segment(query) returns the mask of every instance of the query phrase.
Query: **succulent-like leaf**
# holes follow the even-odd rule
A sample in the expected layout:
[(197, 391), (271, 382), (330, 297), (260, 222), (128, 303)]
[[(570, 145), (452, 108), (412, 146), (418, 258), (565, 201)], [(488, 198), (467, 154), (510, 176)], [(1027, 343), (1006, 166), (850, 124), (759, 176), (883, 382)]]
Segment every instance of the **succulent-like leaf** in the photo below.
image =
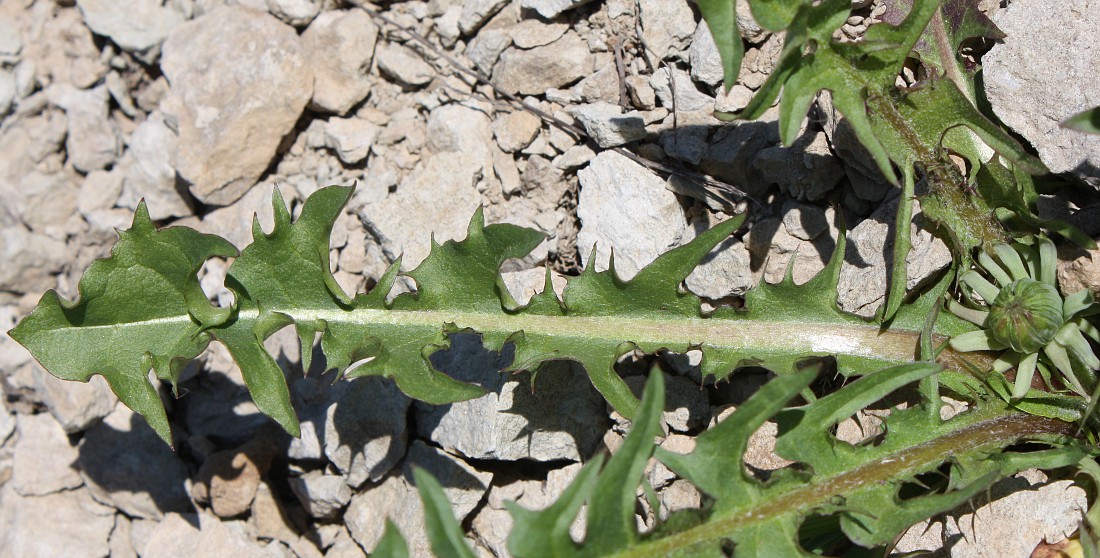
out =
[[(395, 263), (370, 293), (348, 297), (333, 280), (328, 265), (328, 233), (351, 193), (349, 188), (332, 187), (319, 190), (307, 200), (296, 223), (277, 197), (274, 230), (266, 235), (256, 224), (254, 241), (229, 268), (225, 285), (237, 295), (234, 309), (214, 309), (201, 294), (195, 274), (205, 257), (235, 252), (226, 242), (181, 228), (155, 232), (141, 213), (108, 260), (95, 263), (82, 281), (82, 298), (69, 309), (52, 292), (12, 333), (49, 369), (68, 379), (84, 379), (102, 372), (124, 401), (155, 420), (159, 433), (168, 438), (167, 421), (145, 374), (152, 363), (161, 377), (172, 381), (171, 365), (198, 355), (212, 336), (225, 344), (239, 365), (259, 408), (295, 434), (298, 428), (283, 374), (261, 343), (278, 328), (293, 324), (308, 350), (316, 332), (329, 367), (342, 371), (362, 360), (348, 375), (379, 375), (393, 378), (405, 394), (437, 405), (477, 396), (483, 388), (455, 380), (432, 368), (428, 356), (447, 345), (447, 333), (463, 330), (479, 332), (490, 349), (515, 344), (514, 368), (534, 370), (545, 360), (568, 359), (583, 363), (595, 387), (625, 416), (633, 417), (638, 402), (613, 367), (618, 358), (635, 347), (647, 352), (702, 350), (704, 374), (719, 380), (741, 365), (765, 366), (780, 372), (795, 370), (803, 360), (833, 355), (844, 375), (861, 375), (914, 359), (926, 318), (943, 293), (922, 296), (899, 312), (888, 329), (841, 312), (836, 305), (836, 283), (843, 258), (843, 237), (824, 272), (805, 285), (795, 286), (790, 278), (779, 284), (764, 284), (747, 293), (745, 310), (722, 309), (704, 316), (698, 297), (680, 289), (681, 282), (710, 250), (739, 226), (741, 219), (730, 219), (658, 258), (629, 281), (620, 280), (612, 269), (599, 273), (590, 267), (568, 282), (561, 300), (548, 288), (517, 309), (498, 272), (505, 259), (524, 256), (542, 238), (537, 232), (510, 225), (484, 225), (481, 212), (474, 214), (466, 239), (435, 245), (427, 259), (409, 274), (418, 290), (385, 302), (398, 273)], [(936, 322), (936, 344), (975, 327), (949, 315)], [(135, 292), (130, 276), (155, 278), (157, 287)], [(947, 366), (960, 367), (949, 349), (939, 356)], [(147, 242), (163, 235), (171, 241)]]

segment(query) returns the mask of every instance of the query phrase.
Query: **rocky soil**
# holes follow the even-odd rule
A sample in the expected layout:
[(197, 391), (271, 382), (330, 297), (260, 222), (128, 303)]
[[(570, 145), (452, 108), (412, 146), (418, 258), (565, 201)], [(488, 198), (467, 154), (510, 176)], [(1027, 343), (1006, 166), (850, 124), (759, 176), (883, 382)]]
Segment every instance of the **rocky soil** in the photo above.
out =
[[(544, 232), (547, 240), (529, 257), (506, 266), (508, 284), (522, 300), (541, 285), (545, 264), (566, 275), (585, 265), (606, 266), (611, 250), (623, 278), (737, 209), (751, 206), (750, 226), (723, 244), (685, 283), (701, 297), (729, 301), (760, 281), (809, 280), (832, 254), (842, 216), (851, 232), (839, 290), (841, 308), (868, 317), (881, 305), (887, 285), (886, 257), (898, 195), (866, 160), (825, 97), (819, 100), (793, 146), (779, 146), (775, 109), (759, 121), (723, 125), (711, 111), (741, 109), (774, 68), (783, 37), (760, 30), (741, 1), (737, 21), (749, 47), (737, 85), (723, 95), (718, 54), (696, 7), (683, 0), (438, 0), (372, 4), (351, 0), (2, 0), (0, 9), (0, 332), (11, 328), (51, 287), (70, 299), (87, 264), (107, 254), (141, 198), (161, 225), (187, 225), (247, 245), (254, 213), (270, 228), (272, 189), (278, 187), (295, 209), (319, 186), (357, 184), (356, 194), (334, 229), (331, 260), (345, 290), (365, 290), (398, 255), (407, 269), (425, 258), (430, 241), (463, 237), (471, 212), (484, 205), (488, 221), (517, 223)], [(500, 356), (462, 335), (432, 361), (441, 369), (490, 388), (483, 398), (440, 408), (413, 402), (383, 380), (336, 381), (317, 364), (303, 377), (296, 336), (284, 329), (267, 343), (287, 371), (302, 422), (302, 438), (292, 439), (256, 411), (227, 352), (215, 346), (187, 371), (176, 396), (163, 389), (178, 439), (173, 452), (98, 379), (82, 385), (55, 380), (6, 335), (0, 343), (0, 557), (201, 556), (356, 557), (375, 547), (387, 516), (398, 524), (418, 557), (428, 549), (410, 467), (421, 466), (438, 477), (480, 556), (503, 556), (510, 521), (504, 501), (540, 508), (555, 499), (588, 457), (618, 447), (625, 428), (575, 366), (558, 362), (533, 395), (523, 378), (499, 376)], [(1057, 130), (1059, 119), (1100, 103), (1100, 48), (1087, 39), (1100, 25), (1096, 1), (1015, 0), (1006, 8), (986, 2), (1008, 38), (986, 55), (985, 82), (996, 114), (1029, 140), (1053, 171), (1066, 173), (1080, 188), (1042, 199), (1043, 210), (1099, 236), (1095, 188), (1100, 185), (1100, 140)], [(952, 556), (1027, 556), (1040, 540), (1057, 541), (1072, 531), (1085, 503), (1082, 490), (1033, 472), (997, 486), (985, 505), (909, 531), (898, 550), (936, 549)], [(741, 401), (749, 380), (700, 390), (687, 364), (671, 362), (663, 446), (685, 452), (698, 434)], [(951, 261), (947, 247), (923, 228), (919, 215), (913, 227), (908, 283), (913, 287)], [(700, 494), (659, 465), (648, 472), (662, 509), (642, 511), (639, 522), (700, 502)], [(656, 171), (617, 149), (675, 170), (704, 172), (754, 198), (733, 208), (727, 191)], [(1100, 283), (1094, 255), (1068, 252), (1062, 275), (1094, 290)], [(883, 12), (879, 2), (862, 0), (841, 34), (852, 40)], [(759, 433), (748, 460), (761, 471), (783, 466), (768, 448), (768, 425)], [(210, 261), (202, 272), (211, 299), (228, 301), (222, 282), (227, 262)], [(505, 93), (581, 132), (556, 127), (504, 97)], [(451, 62), (492, 79), (494, 89), (459, 71)], [(863, 437), (855, 421), (841, 427), (840, 437)]]

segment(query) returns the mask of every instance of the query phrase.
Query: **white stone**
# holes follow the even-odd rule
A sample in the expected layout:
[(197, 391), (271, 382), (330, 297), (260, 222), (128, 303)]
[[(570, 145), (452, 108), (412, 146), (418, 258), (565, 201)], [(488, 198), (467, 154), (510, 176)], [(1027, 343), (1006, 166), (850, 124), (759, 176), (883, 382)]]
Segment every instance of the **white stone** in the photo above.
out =
[(522, 20), (510, 30), (513, 42), (518, 48), (529, 49), (550, 44), (562, 37), (569, 29), (569, 25), (565, 23), (546, 23), (536, 18)]
[(177, 558), (183, 556), (201, 556), (205, 558), (272, 558), (272, 554), (247, 537), (243, 532), (224, 523), (214, 515), (203, 512), (198, 514), (169, 514), (155, 527), (141, 553), (142, 558)]
[(533, 141), (542, 126), (542, 122), (540, 118), (524, 110), (517, 110), (498, 117), (491, 125), (498, 144), (503, 151), (510, 153), (524, 149)]
[(41, 496), (67, 489), (78, 487), (83, 483), (79, 474), (73, 467), (78, 455), (76, 448), (69, 443), (68, 437), (57, 423), (49, 414), (41, 413), (32, 415), (17, 415), (17, 428), (20, 438), (15, 450), (11, 481), (16, 492), (23, 496)]
[(341, 118), (333, 117), (328, 120), (324, 129), (326, 147), (331, 148), (344, 163), (357, 164), (366, 158), (370, 152), (370, 150), (381, 131), (380, 127), (366, 120), (355, 118)]
[[(838, 304), (841, 309), (865, 317), (872, 317), (884, 301), (889, 283), (889, 264), (884, 253), (892, 256), (893, 238), (892, 228), (896, 210), (896, 202), (883, 205), (869, 218), (861, 222), (851, 230), (847, 238), (849, 247), (838, 283)], [(906, 289), (912, 289), (938, 270), (950, 264), (952, 260), (950, 251), (942, 241), (920, 226), (923, 221), (918, 212), (919, 205), (914, 199), (914, 216), (910, 239), (912, 247), (906, 259), (907, 269)]]
[(606, 269), (609, 257), (614, 249), (616, 273), (623, 279), (632, 278), (642, 267), (651, 262), (659, 255), (680, 244), (687, 228), (687, 224), (676, 196), (666, 188), (663, 180), (644, 167), (617, 153), (606, 151), (597, 155), (588, 167), (578, 172), (581, 186), (577, 212), (582, 224), (577, 240), (582, 262), (589, 266), (593, 246), (597, 246), (595, 266), (597, 270)]
[(162, 113), (153, 113), (131, 133), (128, 151), (120, 164), (124, 174), (124, 195), (127, 201), (121, 204), (133, 208), (138, 199), (145, 199), (151, 219), (158, 220), (189, 215), (194, 212), (176, 189), (175, 159), (177, 148), (177, 135), (167, 126)]
[(540, 367), (534, 387), (529, 384), (529, 373), (515, 379), (499, 371), (508, 364), (495, 352), (486, 350), (477, 335), (451, 336), (451, 348), (432, 357), (433, 366), (454, 378), (484, 386), (489, 392), (478, 398), (445, 406), (435, 406), (418, 403), (414, 405), (419, 433), (449, 452), (470, 458), (512, 461), (524, 458), (539, 461), (584, 460), (595, 451), (608, 425), (603, 397), (592, 388), (582, 367), (570, 362), (556, 362)]
[(480, 471), (433, 448), (420, 441), (415, 441), (410, 449), (402, 474), (389, 477), (379, 486), (354, 496), (344, 516), (344, 520), (352, 537), (364, 548), (373, 549), (382, 535), (386, 519), (392, 520), (407, 539), (410, 556), (430, 556), (430, 547), (424, 527), (424, 514), (420, 498), (413, 483), (412, 466), (419, 466), (437, 479), (460, 524), (481, 501), (493, 478), (493, 474)]
[(427, 63), (416, 53), (403, 45), (389, 43), (385, 43), (377, 48), (377, 63), (380, 70), (386, 75), (403, 85), (414, 87), (425, 85), (435, 77), (436, 73), (433, 67)]
[(392, 260), (402, 256), (402, 269), (412, 269), (427, 256), (431, 237), (438, 242), (465, 237), (470, 217), (481, 203), (475, 186), (483, 176), (484, 168), (483, 161), (474, 159), (468, 154), (460, 152), (445, 152), (432, 155), (421, 161), (417, 166), (399, 185), (396, 191), (380, 202), (366, 205), (360, 210), (360, 217), (381, 242), (384, 250)]
[(157, 49), (175, 27), (184, 21), (180, 13), (158, 0), (78, 0), (77, 4), (88, 27), (97, 34), (107, 36), (125, 51), (132, 52), (149, 61), (154, 60)]
[(35, 367), (34, 372), (36, 390), (41, 396), (54, 420), (60, 425), (64, 432), (71, 434), (84, 431), (112, 412), (118, 400), (105, 380), (100, 376), (94, 376), (86, 383), (62, 380), (46, 372), (39, 367)]
[(313, 21), (301, 37), (309, 64), (313, 68), (314, 78), (313, 96), (309, 106), (316, 110), (340, 114), (345, 114), (369, 95), (372, 83), (370, 71), (378, 35), (378, 27), (366, 12), (359, 10), (325, 11)]
[(41, 292), (55, 285), (54, 274), (61, 271), (62, 267), (68, 259), (64, 242), (42, 235), (30, 232), (20, 225), (0, 229), (0, 257), (4, 263), (0, 268), (0, 290), (19, 292)]
[(652, 62), (656, 62), (679, 55), (686, 47), (697, 27), (690, 5), (684, 1), (654, 0), (640, 0), (640, 16), (642, 28), (642, 37), (647, 48), (647, 55), (653, 54)]
[(620, 146), (644, 138), (646, 134), (645, 124), (642, 114), (636, 111), (628, 112), (624, 114), (618, 105), (605, 102), (600, 102), (570, 107), (569, 113), (577, 119), (585, 129), (591, 138), (601, 147), (606, 148)]
[(178, 122), (179, 146), (176, 163), (179, 174), (190, 183), (192, 195), (207, 204), (227, 204), (236, 200), (251, 187), (268, 167), (284, 135), (291, 131), (313, 93), (312, 71), (295, 30), (270, 15), (239, 7), (217, 9), (177, 27), (164, 43), (161, 66), (171, 85), (171, 90), (161, 107)]
[(91, 494), (98, 501), (116, 508), (132, 517), (159, 519), (166, 513), (173, 511), (185, 511), (192, 506), (184, 485), (190, 474), (182, 459), (155, 433), (145, 420), (124, 406), (120, 405), (99, 424), (87, 431), (79, 446), (80, 454), (78, 463), (81, 475)]
[(272, 15), (285, 22), (296, 27), (303, 27), (309, 24), (319, 14), (321, 7), (321, 0), (266, 0), (267, 9)]
[(1058, 127), (1061, 121), (1079, 112), (1100, 105), (1100, 48), (1092, 38), (1100, 27), (1100, 8), (1090, 0), (1070, 0), (1059, 5), (1057, 10), (1052, 10), (1049, 3), (1038, 0), (1016, 0), (995, 15), (994, 22), (1007, 36), (982, 57), (984, 91), (999, 118), (1030, 142), (1053, 173), (1070, 172), (1100, 190), (1100, 137)]
[(829, 147), (827, 138), (823, 132), (802, 134), (791, 146), (774, 146), (762, 150), (754, 161), (754, 165), (769, 182), (778, 184), (781, 190), (800, 200), (817, 201), (827, 195), (844, 176), (844, 169)]
[(17, 90), (15, 76), (13, 72), (6, 70), (0, 70), (0, 117), (5, 116), (10, 110), (16, 96)]
[(713, 86), (723, 82), (724, 73), (719, 52), (712, 35), (706, 22), (702, 21), (698, 25), (689, 50), (690, 64), (690, 73), (693, 78)]
[(541, 16), (546, 19), (553, 19), (565, 11), (570, 10), (587, 3), (592, 0), (521, 0), (521, 8), (534, 10)]
[(59, 84), (49, 88), (46, 93), (51, 102), (63, 108), (68, 118), (68, 133), (66, 141), (67, 157), (76, 169), (85, 172), (102, 169), (113, 163), (121, 152), (121, 139), (108, 118), (109, 93), (104, 85), (88, 90), (80, 90), (65, 84)]
[(321, 471), (311, 471), (299, 477), (293, 477), (289, 479), (291, 488), (311, 517), (320, 518), (330, 518), (336, 516), (348, 503), (353, 495), (343, 476), (325, 474)]
[(406, 414), (410, 401), (391, 380), (375, 377), (352, 379), (335, 403), (327, 409), (324, 430), (324, 453), (338, 470), (347, 475), (346, 483), (357, 488), (367, 481), (378, 481), (399, 461), (406, 447)]
[(551, 44), (526, 50), (512, 47), (507, 49), (502, 53), (493, 73), (493, 82), (504, 91), (515, 94), (528, 95), (544, 95), (548, 89), (565, 87), (590, 74), (594, 67), (594, 59), (585, 41), (577, 33), (571, 32)]
[(484, 29), (471, 40), (465, 52), (466, 56), (483, 76), (488, 76), (492, 74), (493, 68), (502, 52), (511, 45), (512, 41), (510, 33), (497, 29)]
[(100, 558), (109, 554), (108, 537), (114, 524), (115, 509), (95, 503), (85, 490), (65, 491), (43, 496), (21, 497), (8, 482), (0, 491), (0, 558), (56, 557), (77, 558)]
[(509, 0), (466, 0), (461, 3), (461, 15), (459, 21), (459, 27), (463, 35), (468, 35), (474, 32), (505, 6)]
[[(683, 112), (693, 112), (705, 109), (709, 110), (713, 107), (714, 99), (708, 95), (699, 91), (695, 86), (687, 72), (669, 67), (655, 71), (649, 82), (662, 106), (670, 111)], [(674, 80), (675, 88), (670, 82), (670, 71)]]

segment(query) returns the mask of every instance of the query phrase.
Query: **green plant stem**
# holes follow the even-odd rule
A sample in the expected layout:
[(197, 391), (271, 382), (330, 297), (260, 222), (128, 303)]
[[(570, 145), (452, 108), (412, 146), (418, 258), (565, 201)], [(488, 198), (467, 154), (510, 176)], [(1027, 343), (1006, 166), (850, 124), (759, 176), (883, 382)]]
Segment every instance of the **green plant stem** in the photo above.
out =
[[(686, 349), (703, 340), (707, 346), (764, 355), (836, 356), (842, 364), (849, 359), (862, 363), (886, 366), (911, 362), (917, 358), (920, 332), (894, 328), (883, 331), (877, 325), (852, 322), (847, 325), (789, 321), (734, 320), (717, 318), (655, 318), (620, 316), (571, 316), (567, 318), (532, 314), (485, 313), (473, 311), (404, 311), (393, 309), (314, 310), (270, 308), (299, 322), (319, 321), (359, 327), (368, 332), (377, 327), (438, 332), (444, 324), (453, 324), (458, 328), (468, 328), (490, 338), (501, 339), (521, 330), (527, 339), (550, 339), (562, 346), (579, 345), (597, 340), (602, 344), (615, 344), (627, 339), (644, 349)], [(988, 355), (971, 353), (964, 354), (947, 347), (937, 356), (937, 362), (950, 369), (965, 371), (964, 359), (976, 365), (991, 359)], [(255, 320), (255, 310), (239, 314), (238, 320)], [(936, 335), (932, 338), (935, 345), (944, 344), (948, 338)], [(121, 327), (142, 327), (149, 325), (138, 322)]]
[[(730, 516), (710, 520), (699, 526), (652, 541), (643, 542), (636, 547), (613, 555), (617, 558), (634, 558), (663, 556), (722, 540), (727, 531), (755, 523), (763, 523), (787, 514), (802, 513), (829, 502), (834, 496), (847, 494), (862, 487), (894, 482), (937, 467), (957, 453), (987, 450), (994, 454), (998, 449), (1021, 440), (1066, 440), (1074, 436), (1076, 425), (1058, 420), (1008, 411), (1003, 407), (992, 412), (959, 415), (955, 420), (962, 424), (960, 428), (903, 449), (881, 459), (827, 478), (814, 477), (812, 481), (777, 497)], [(1012, 469), (1014, 462), (1005, 459), (1003, 467)], [(1006, 475), (1014, 472), (1000, 471)]]

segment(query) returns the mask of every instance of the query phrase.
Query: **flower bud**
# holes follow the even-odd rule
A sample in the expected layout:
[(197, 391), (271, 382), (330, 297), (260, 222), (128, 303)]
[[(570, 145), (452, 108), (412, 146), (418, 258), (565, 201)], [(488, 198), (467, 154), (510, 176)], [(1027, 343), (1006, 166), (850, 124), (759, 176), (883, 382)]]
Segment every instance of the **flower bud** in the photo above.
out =
[(1000, 290), (990, 309), (988, 323), (992, 336), (1018, 353), (1027, 354), (1035, 352), (1052, 341), (1064, 323), (1063, 310), (1063, 302), (1056, 289), (1051, 285), (1026, 278), (1014, 281)]

